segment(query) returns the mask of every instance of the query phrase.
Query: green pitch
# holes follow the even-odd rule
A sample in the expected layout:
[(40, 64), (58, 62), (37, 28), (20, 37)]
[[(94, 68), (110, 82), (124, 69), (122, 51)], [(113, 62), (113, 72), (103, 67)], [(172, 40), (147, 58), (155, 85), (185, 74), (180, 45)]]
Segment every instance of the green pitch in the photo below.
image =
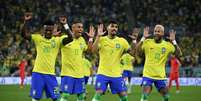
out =
[[(29, 92), (30, 86), (26, 86), (23, 88), (21, 88), (17, 85), (0, 85), (0, 101), (31, 101), (31, 99), (29, 96)], [(197, 86), (190, 86), (188, 87), (181, 87), (181, 92), (178, 94), (176, 94), (174, 86), (171, 90), (170, 93), (170, 101), (201, 101), (201, 87)], [(132, 94), (130, 94), (128, 95), (129, 101), (140, 101), (141, 91), (140, 86), (135, 86), (134, 85)], [(101, 101), (119, 101), (119, 99), (117, 95), (113, 95), (109, 92), (102, 96)], [(149, 98), (149, 101), (162, 101), (162, 97), (157, 93), (155, 88), (154, 88)], [(87, 96), (87, 100), (85, 101), (91, 101), (92, 97), (94, 94), (94, 90), (93, 86), (87, 86), (88, 92)], [(72, 95), (69, 100), (70, 101), (76, 101), (76, 96), (74, 95)], [(49, 99), (45, 99), (45, 98), (40, 101), (52, 101)]]

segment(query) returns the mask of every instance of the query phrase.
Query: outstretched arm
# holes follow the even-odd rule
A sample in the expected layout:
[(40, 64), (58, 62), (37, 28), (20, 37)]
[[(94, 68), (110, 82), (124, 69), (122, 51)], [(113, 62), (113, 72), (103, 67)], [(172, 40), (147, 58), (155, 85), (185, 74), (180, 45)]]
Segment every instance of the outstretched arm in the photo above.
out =
[(64, 27), (67, 32), (68, 37), (67, 37), (62, 40), (62, 44), (65, 45), (73, 41), (73, 34), (70, 29), (67, 23), (67, 18), (62, 16), (63, 17), (59, 17), (59, 20), (61, 24), (63, 24)]
[(137, 38), (140, 30), (138, 28), (134, 28), (134, 29), (131, 35), (128, 36), (132, 39), (131, 47), (128, 51), (128, 52), (131, 56), (135, 56), (136, 50)]
[(32, 18), (32, 13), (28, 12), (26, 14), (25, 12), (23, 19), (24, 21), (21, 27), (21, 34), (23, 38), (30, 41), (31, 39), (30, 29), (28, 28), (28, 24), (29, 22)]
[(143, 36), (139, 42), (137, 43), (136, 48), (136, 53), (139, 57), (140, 56), (144, 53), (143, 52), (141, 48), (143, 42), (146, 38), (150, 36), (149, 31), (149, 27), (145, 27), (144, 29)]
[(175, 56), (179, 58), (180, 57), (182, 56), (182, 53), (180, 48), (177, 43), (175, 38), (176, 32), (177, 31), (171, 30), (169, 33), (169, 38), (172, 42), (176, 50), (175, 51), (173, 54), (175, 54)]
[(101, 25), (98, 25), (97, 35), (95, 41), (92, 46), (92, 53), (96, 53), (98, 50), (98, 44), (100, 39), (100, 35), (101, 37), (104, 33), (103, 30), (104, 25), (103, 27), (103, 24), (99, 24)]
[(95, 33), (95, 28), (91, 25), (89, 29), (89, 32), (85, 33), (87, 34), (89, 38), (87, 52), (86, 50), (87, 53), (92, 52), (93, 40)]

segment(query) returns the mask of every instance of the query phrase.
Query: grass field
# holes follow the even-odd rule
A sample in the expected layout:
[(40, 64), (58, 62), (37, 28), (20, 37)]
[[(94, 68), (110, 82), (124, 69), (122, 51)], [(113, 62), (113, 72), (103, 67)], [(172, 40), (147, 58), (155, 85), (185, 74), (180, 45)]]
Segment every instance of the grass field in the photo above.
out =
[[(17, 85), (0, 85), (0, 101), (31, 101), (31, 99), (29, 96), (29, 92), (30, 86), (26, 86), (23, 88), (19, 88), (19, 86)], [(178, 94), (175, 93), (175, 88), (172, 88), (170, 92), (170, 101), (201, 101), (201, 87), (197, 86), (191, 86), (187, 87), (181, 87), (181, 92)], [(133, 93), (128, 95), (129, 101), (140, 101), (140, 97), (141, 93), (140, 86), (136, 86), (134, 87), (133, 88)], [(119, 101), (119, 99), (117, 95), (113, 95), (110, 93), (106, 93), (106, 94), (102, 96), (101, 101)], [(155, 87), (149, 98), (149, 101), (162, 101), (162, 97), (156, 92)], [(94, 88), (91, 86), (87, 86), (88, 92), (87, 96), (87, 100), (85, 101), (91, 101), (92, 97), (94, 94)], [(70, 96), (69, 101), (76, 101), (76, 97), (77, 96), (74, 95)], [(45, 98), (40, 101), (52, 101), (49, 99), (45, 99)]]

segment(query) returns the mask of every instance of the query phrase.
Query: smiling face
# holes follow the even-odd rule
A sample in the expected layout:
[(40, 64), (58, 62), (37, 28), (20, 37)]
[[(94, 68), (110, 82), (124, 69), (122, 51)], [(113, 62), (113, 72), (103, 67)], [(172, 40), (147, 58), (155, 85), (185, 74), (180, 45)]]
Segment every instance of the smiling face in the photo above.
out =
[(79, 38), (81, 35), (83, 31), (83, 24), (81, 23), (76, 23), (72, 25), (72, 32), (74, 33), (74, 37), (77, 38)]
[(108, 34), (112, 36), (115, 36), (117, 34), (118, 28), (118, 24), (114, 23), (110, 23), (107, 28)]
[(156, 42), (160, 42), (161, 41), (163, 36), (164, 36), (164, 27), (161, 25), (156, 25), (154, 29), (154, 38)]
[(51, 38), (53, 33), (54, 25), (44, 25), (44, 29), (43, 27), (44, 31), (45, 38), (50, 39)]

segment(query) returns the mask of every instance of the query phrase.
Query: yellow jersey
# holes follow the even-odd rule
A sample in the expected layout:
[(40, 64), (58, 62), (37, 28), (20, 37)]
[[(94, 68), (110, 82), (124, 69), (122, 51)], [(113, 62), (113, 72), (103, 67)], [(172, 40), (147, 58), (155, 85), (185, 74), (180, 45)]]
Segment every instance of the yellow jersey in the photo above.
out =
[(91, 70), (92, 65), (89, 60), (88, 60), (85, 58), (83, 58), (84, 66), (84, 76), (90, 76), (91, 72), (90, 70)]
[(145, 62), (143, 72), (143, 77), (147, 77), (155, 79), (160, 79), (158, 80), (166, 79), (165, 65), (169, 56), (169, 54), (173, 53), (175, 50), (174, 46), (169, 42), (162, 40), (162, 42), (160, 43), (156, 43), (154, 39), (147, 39), (143, 42), (142, 47), (141, 47), (145, 54)]
[(83, 57), (83, 52), (86, 51), (87, 47), (87, 45), (83, 37), (81, 37), (77, 39), (73, 39), (73, 41), (68, 44), (67, 43), (64, 47), (62, 44), (61, 49), (62, 61), (61, 76), (70, 76), (76, 78), (83, 78), (84, 76), (84, 71), (83, 66), (84, 68)]
[(134, 57), (132, 56), (128, 53), (124, 54), (121, 58), (121, 59), (123, 70), (133, 71), (133, 65)]
[(33, 72), (36, 72), (46, 74), (50, 74), (55, 75), (55, 64), (58, 52), (60, 47), (61, 39), (60, 37), (52, 37), (51, 39), (47, 39), (42, 36), (43, 35), (36, 33), (38, 34), (32, 34), (32, 36), (31, 37), (35, 44), (36, 48), (37, 55), (35, 61), (34, 65)]
[(111, 39), (107, 36), (103, 36), (105, 37), (100, 37), (99, 44), (98, 44), (100, 60), (99, 61), (99, 65), (97, 74), (101, 74), (111, 77), (120, 77), (122, 73), (122, 67), (121, 69), (120, 59), (124, 52), (128, 51), (129, 47), (129, 45), (127, 41), (123, 38), (116, 37), (113, 39)]

